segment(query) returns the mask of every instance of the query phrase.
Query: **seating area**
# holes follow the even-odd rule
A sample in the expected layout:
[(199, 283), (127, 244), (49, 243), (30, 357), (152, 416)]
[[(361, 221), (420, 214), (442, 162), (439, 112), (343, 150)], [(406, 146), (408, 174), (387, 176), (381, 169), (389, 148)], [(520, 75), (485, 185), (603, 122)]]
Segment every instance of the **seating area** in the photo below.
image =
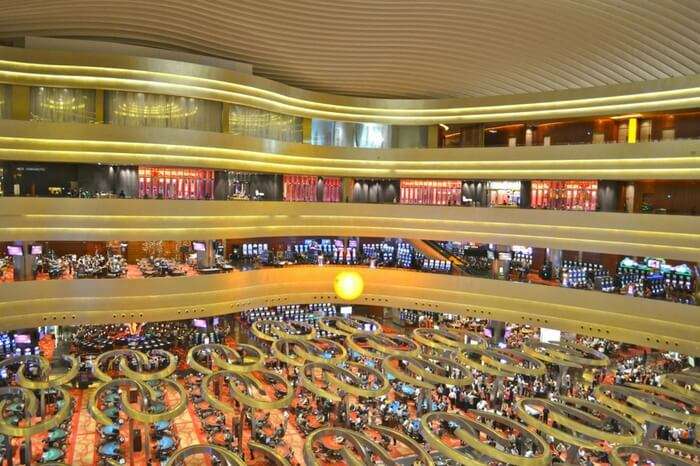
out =
[(138, 261), (137, 266), (143, 277), (147, 278), (171, 276), (185, 276), (187, 273), (184, 265), (178, 263), (170, 259), (160, 257), (155, 258), (145, 258)]

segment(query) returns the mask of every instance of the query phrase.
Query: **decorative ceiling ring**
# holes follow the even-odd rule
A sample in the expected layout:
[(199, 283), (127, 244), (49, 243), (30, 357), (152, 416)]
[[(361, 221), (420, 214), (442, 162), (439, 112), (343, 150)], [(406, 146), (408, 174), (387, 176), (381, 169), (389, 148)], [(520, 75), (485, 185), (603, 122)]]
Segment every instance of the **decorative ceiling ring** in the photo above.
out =
[[(50, 388), (67, 384), (76, 377), (80, 369), (80, 365), (77, 359), (71, 355), (62, 355), (60, 359), (68, 365), (68, 370), (52, 379), (50, 374), (51, 370), (51, 364), (43, 356), (33, 356), (22, 362), (17, 373), (18, 380), (18, 384), (22, 387), (34, 390), (46, 390)], [(26, 361), (31, 361), (34, 358), (39, 360), (39, 380), (30, 379), (26, 377), (25, 373), (26, 365)]]
[(516, 375), (531, 376), (536, 377), (545, 375), (546, 371), (546, 367), (543, 362), (515, 349), (482, 348), (474, 347), (469, 347), (461, 351), (457, 357), (458, 361), (464, 365), (483, 373), (497, 377), (511, 377)]
[(174, 380), (164, 379), (158, 380), (166, 387), (172, 388), (178, 395), (178, 401), (175, 406), (160, 413), (151, 413), (134, 409), (129, 401), (126, 388), (136, 388), (141, 398), (141, 407), (147, 410), (151, 403), (157, 401), (156, 390), (145, 381), (132, 379), (121, 378), (111, 380), (104, 383), (91, 393), (88, 402), (88, 411), (97, 422), (103, 425), (113, 424), (113, 420), (98, 407), (99, 401), (104, 393), (109, 390), (120, 390), (122, 408), (128, 417), (144, 424), (151, 424), (160, 421), (174, 419), (187, 409), (187, 394), (184, 388)]
[(375, 359), (381, 359), (389, 355), (416, 356), (420, 355), (420, 348), (416, 342), (405, 336), (396, 334), (377, 334), (369, 332), (357, 332), (347, 337), (346, 343), (349, 349), (365, 357)]
[[(385, 395), (390, 391), (391, 387), (388, 380), (382, 372), (363, 364), (352, 362), (346, 362), (341, 366), (336, 366), (323, 362), (312, 362), (305, 365), (299, 373), (300, 384), (313, 394), (335, 403), (342, 402), (343, 396), (338, 391), (358, 397), (369, 398), (374, 398)], [(329, 390), (332, 386), (336, 391)]]
[[(24, 409), (24, 413), (34, 417), (38, 409), (39, 403), (36, 396), (33, 391), (27, 388), (21, 387), (7, 386), (9, 387), (0, 387), (0, 398), (7, 397), (22, 397), (25, 405)], [(0, 415), (4, 412), (0, 411)]]
[(444, 351), (457, 351), (472, 346), (484, 348), (488, 346), (488, 338), (481, 334), (465, 330), (449, 330), (442, 328), (438, 329), (428, 328), (417, 328), (412, 331), (412, 336), (415, 341), (422, 345), (432, 349)]
[(637, 456), (636, 464), (653, 464), (657, 466), (697, 466), (697, 463), (691, 460), (687, 460), (683, 459), (678, 456), (665, 453), (649, 448), (637, 446), (617, 446), (610, 452), (609, 457), (612, 466), (627, 466), (631, 455)]
[(677, 373), (665, 374), (661, 376), (661, 385), (666, 388), (675, 392), (693, 399), (700, 406), (700, 373), (696, 372), (679, 372)]
[[(201, 455), (219, 460), (222, 466), (245, 466), (247, 463), (242, 458), (226, 448), (214, 445), (208, 445), (199, 444), (182, 448), (174, 452), (165, 464), (165, 466), (184, 466), (188, 464), (187, 459), (194, 456)], [(260, 453), (275, 466), (290, 466), (290, 462), (273, 449), (262, 444), (250, 441), (247, 445), (250, 449)]]
[[(460, 387), (469, 386), (472, 382), (471, 370), (455, 360), (436, 356), (425, 355), (421, 357), (396, 355), (389, 355), (383, 359), (382, 364), (383, 371), (401, 381), (410, 385), (431, 390), (435, 389), (439, 385), (454, 385)], [(452, 377), (452, 372), (455, 368), (459, 373), (459, 377)]]
[[(469, 410), (469, 413), (486, 420), (504, 426), (517, 435), (522, 436), (532, 443), (534, 456), (526, 457), (509, 453), (514, 447), (508, 439), (503, 436), (494, 429), (479, 421), (463, 415), (440, 412), (432, 412), (424, 415), (420, 418), (423, 435), (427, 442), (442, 455), (455, 461), (462, 465), (471, 466), (483, 465), (487, 460), (493, 460), (516, 466), (548, 466), (551, 460), (548, 444), (539, 436), (531, 432), (523, 425), (508, 418), (484, 411), (474, 410)], [(470, 454), (466, 455), (454, 448), (443, 443), (441, 436), (436, 433), (433, 428), (433, 422), (445, 421), (452, 424), (454, 437), (458, 439), (472, 451), (476, 452), (480, 457)], [(503, 449), (496, 448), (482, 441), (481, 434), (485, 435), (488, 440), (500, 445)]]
[(252, 333), (258, 338), (267, 342), (273, 342), (282, 338), (296, 338), (309, 340), (316, 337), (316, 332), (314, 328), (311, 324), (304, 322), (298, 322), (294, 321), (290, 322), (280, 321), (268, 319), (262, 319), (254, 322), (251, 326)]
[[(48, 431), (58, 426), (66, 420), (70, 416), (71, 406), (71, 397), (68, 391), (61, 387), (54, 387), (60, 393), (62, 402), (56, 413), (51, 417), (35, 424), (22, 427), (11, 425), (5, 418), (0, 418), (0, 433), (7, 436), (14, 437), (30, 437), (34, 435)], [(29, 413), (32, 415), (36, 413), (36, 397), (32, 404), (30, 396), (23, 391), (28, 389), (20, 389), (25, 396), (25, 400), (32, 406), (25, 407), (25, 413)], [(7, 400), (0, 400), (0, 413), (4, 413), (7, 404)]]
[(561, 341), (557, 343), (548, 343), (532, 340), (528, 340), (523, 344), (522, 351), (529, 356), (539, 359), (546, 363), (567, 367), (584, 368), (598, 368), (607, 367), (610, 363), (609, 357), (601, 352), (578, 343), (566, 341)]
[(186, 460), (191, 457), (201, 455), (214, 459), (215, 458), (221, 462), (222, 466), (245, 466), (246, 462), (233, 452), (223, 447), (208, 444), (206, 445), (199, 444), (189, 446), (179, 449), (172, 454), (165, 464), (165, 466), (184, 466), (187, 464)]
[[(306, 466), (320, 466), (327, 463), (318, 459), (315, 446), (317, 442), (321, 442), (327, 438), (335, 447), (330, 446), (326, 443), (323, 444), (327, 451), (334, 452), (342, 459), (343, 463), (349, 466), (360, 466), (372, 464), (383, 464), (389, 466), (397, 466), (401, 464), (381, 445), (364, 433), (338, 427), (325, 427), (316, 430), (309, 434), (303, 448), (303, 456)], [(399, 441), (405, 445), (418, 456), (420, 466), (433, 466), (434, 462), (423, 448), (415, 441), (403, 433), (379, 426), (373, 426), (372, 428), (384, 435)], [(374, 461), (374, 457), (378, 457), (378, 461)]]
[(666, 441), (658, 439), (647, 439), (644, 446), (653, 450), (662, 452), (663, 453), (675, 457), (682, 456), (685, 458), (690, 455), (692, 464), (698, 464), (700, 459), (700, 448), (688, 444), (670, 441)]
[[(577, 398), (562, 397), (560, 402), (537, 398), (527, 398), (519, 400), (515, 405), (517, 415), (524, 423), (540, 432), (568, 444), (594, 451), (606, 451), (603, 442), (614, 444), (633, 445), (640, 443), (644, 434), (642, 427), (633, 420), (618, 412), (601, 404)], [(550, 426), (534, 415), (533, 410), (541, 413), (544, 408), (549, 409), (549, 418), (555, 422), (554, 426)], [(601, 428), (612, 425), (612, 420), (617, 426), (617, 432), (611, 432)]]
[[(150, 363), (147, 355), (141, 351), (130, 349), (118, 349), (105, 352), (99, 355), (96, 359), (93, 365), (93, 373), (96, 378), (103, 382), (108, 382), (112, 380), (112, 377), (102, 370), (103, 364), (114, 369), (113, 365), (116, 361), (120, 371), (123, 368), (122, 363), (123, 360), (128, 358), (135, 362), (139, 371)], [(128, 367), (128, 362), (124, 364)]]
[(271, 348), (272, 355), (279, 360), (289, 365), (299, 367), (309, 362), (326, 363), (334, 365), (340, 364), (347, 359), (347, 349), (335, 341), (323, 338), (316, 338), (307, 340), (293, 337), (279, 339), (272, 343)]
[(677, 428), (686, 428), (688, 423), (700, 424), (700, 415), (696, 414), (698, 405), (690, 398), (667, 389), (640, 384), (614, 385), (602, 384), (595, 388), (594, 395), (597, 400), (607, 406), (632, 418), (641, 423), (659, 424)]
[(150, 350), (149, 355), (160, 356), (165, 358), (168, 362), (165, 368), (151, 372), (135, 371), (129, 368), (126, 358), (122, 357), (119, 363), (120, 370), (127, 378), (144, 381), (157, 380), (164, 379), (170, 376), (176, 370), (178, 361), (175, 355), (165, 350), (160, 349)]
[[(230, 404), (219, 399), (210, 388), (211, 383), (223, 378), (228, 380), (230, 397), (248, 408), (268, 410), (285, 408), (290, 405), (294, 396), (294, 390), (286, 378), (275, 372), (262, 369), (257, 369), (244, 373), (227, 370), (207, 374), (202, 380), (201, 387), (204, 398), (211, 406), (223, 412), (230, 413), (235, 413), (236, 409)], [(269, 394), (268, 389), (275, 390), (274, 396)], [(260, 395), (263, 399), (255, 397), (254, 393)], [(284, 390), (279, 390), (278, 385), (282, 386)]]
[[(193, 369), (202, 374), (210, 374), (214, 372), (209, 366), (215, 367), (234, 372), (248, 372), (253, 370), (257, 370), (263, 367), (265, 362), (265, 356), (261, 349), (254, 346), (245, 344), (239, 344), (234, 348), (219, 344), (202, 344), (190, 348), (187, 355), (187, 363)], [(203, 353), (209, 361), (201, 363), (198, 359)]]
[[(336, 316), (330, 316), (319, 319), (319, 327), (329, 333), (346, 337), (359, 332), (373, 333), (377, 334), (381, 332), (381, 325), (375, 320), (370, 318), (359, 316), (344, 317)], [(369, 325), (369, 331), (367, 328)]]

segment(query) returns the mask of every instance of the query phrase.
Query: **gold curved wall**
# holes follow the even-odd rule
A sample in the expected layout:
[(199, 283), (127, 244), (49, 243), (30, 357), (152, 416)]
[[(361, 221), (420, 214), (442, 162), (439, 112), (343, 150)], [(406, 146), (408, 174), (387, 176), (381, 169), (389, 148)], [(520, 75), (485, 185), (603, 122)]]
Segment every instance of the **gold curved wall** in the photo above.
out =
[(700, 177), (700, 140), (683, 140), (629, 144), (591, 144), (509, 148), (411, 149), (363, 149), (319, 146), (275, 141), (196, 131), (155, 128), (130, 128), (110, 125), (68, 124), (0, 120), (0, 160), (118, 164), (136, 165), (145, 164), (226, 169), (258, 172), (375, 178), (519, 179), (603, 179), (624, 180), (659, 179), (696, 179)]
[[(355, 267), (365, 280), (365, 292), (354, 304), (396, 307), (451, 313), (547, 327), (658, 348), (669, 349), (692, 355), (700, 355), (700, 313), (693, 306), (586, 291), (475, 278), (397, 270)], [(325, 302), (344, 303), (333, 293), (333, 280), (336, 274), (347, 267), (298, 266), (210, 276), (121, 280), (68, 280), (25, 282), (2, 285), (0, 297), (0, 330), (34, 326), (167, 320), (226, 314), (257, 307), (288, 304)]]
[(343, 121), (370, 122), (410, 125), (425, 125), (443, 123), (492, 122), (611, 115), (675, 109), (700, 107), (700, 75), (575, 90), (508, 96), (431, 100), (396, 100), (347, 97), (302, 90), (251, 75), (202, 65), (151, 58), (92, 53), (37, 50), (0, 47), (0, 82), (34, 86), (75, 87), (160, 93), (241, 104), (286, 114)]
[(520, 245), (637, 256), (649, 256), (700, 262), (700, 216), (670, 216), (591, 212), (574, 212), (526, 209), (447, 207), (386, 204), (266, 202), (244, 201), (200, 201), (19, 198), (0, 198), (0, 240), (179, 240), (297, 236), (353, 236), (468, 241), (509, 245)]

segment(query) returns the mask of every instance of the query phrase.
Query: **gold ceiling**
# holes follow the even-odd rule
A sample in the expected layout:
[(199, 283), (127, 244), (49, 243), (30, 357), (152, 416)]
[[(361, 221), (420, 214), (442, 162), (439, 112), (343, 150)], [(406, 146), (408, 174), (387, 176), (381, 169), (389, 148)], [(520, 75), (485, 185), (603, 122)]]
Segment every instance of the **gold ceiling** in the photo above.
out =
[(320, 0), (148, 0), (3, 0), (0, 18), (0, 38), (16, 38), (26, 35), (104, 39), (207, 54), (252, 64), (256, 74), (299, 87), (338, 94), (374, 97), (434, 98), (508, 95), (574, 89), (694, 75), (700, 73), (700, 11), (695, 0), (659, 0), (652, 2), (633, 0), (600, 1), (524, 0), (499, 1), (431, 0), (347, 0), (340, 2)]

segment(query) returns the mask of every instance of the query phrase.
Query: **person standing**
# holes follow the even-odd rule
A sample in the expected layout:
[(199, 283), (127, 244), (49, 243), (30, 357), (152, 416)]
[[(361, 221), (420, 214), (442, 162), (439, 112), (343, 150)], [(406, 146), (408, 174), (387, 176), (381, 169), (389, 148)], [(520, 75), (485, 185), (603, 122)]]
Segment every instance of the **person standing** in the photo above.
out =
[(283, 412), (282, 417), (283, 415), (283, 427), (285, 432), (287, 432), (287, 429), (290, 415), (288, 410), (286, 408)]

